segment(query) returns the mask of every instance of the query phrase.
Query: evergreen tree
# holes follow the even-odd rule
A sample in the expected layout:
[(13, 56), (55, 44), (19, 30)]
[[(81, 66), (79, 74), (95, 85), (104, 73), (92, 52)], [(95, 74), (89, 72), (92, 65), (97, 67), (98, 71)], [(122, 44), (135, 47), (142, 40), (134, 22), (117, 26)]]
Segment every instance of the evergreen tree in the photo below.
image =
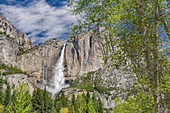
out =
[(66, 104), (65, 95), (63, 91), (61, 94), (61, 99), (62, 107), (63, 107), (67, 106), (64, 104)]
[(46, 87), (43, 92), (43, 94), (44, 106), (43, 111), (46, 113), (51, 113), (53, 108), (53, 102), (51, 98), (50, 98), (46, 89)]
[(57, 113), (59, 113), (61, 108), (62, 108), (61, 98), (60, 95), (56, 95), (54, 102), (54, 108), (55, 108)]
[(44, 102), (43, 93), (41, 89), (39, 88), (36, 90), (34, 90), (32, 98), (32, 101), (31, 99), (33, 106), (33, 110), (37, 112), (42, 113), (44, 112)]
[(89, 108), (88, 103), (90, 99), (90, 95), (89, 91), (87, 91), (86, 98), (85, 97), (86, 103), (86, 113), (90, 112), (89, 111)]
[(11, 95), (11, 100), (13, 103), (16, 99), (16, 90), (14, 90), (12, 96)]
[(6, 106), (10, 103), (11, 99), (11, 92), (10, 85), (8, 83), (7, 86), (5, 98), (4, 105)]
[(96, 102), (96, 97), (94, 93), (94, 91), (92, 97), (93, 102)]
[(96, 113), (93, 101), (90, 97), (88, 105), (88, 113)]
[[(20, 83), (19, 86), (18, 86), (13, 90), (16, 90), (12, 93), (14, 93), (13, 96), (14, 94), (13, 98), (14, 97), (10, 103), (9, 103), (5, 109), (5, 112), (10, 113), (26, 113), (31, 111), (31, 105), (32, 107), (31, 102), (31, 96), (28, 89), (27, 90), (27, 85), (24, 84), (24, 81), (21, 85)], [(14, 99), (15, 97), (15, 101)]]
[(86, 98), (86, 102), (88, 105), (89, 98), (90, 100), (90, 95), (89, 91), (87, 91)]
[(84, 100), (82, 95), (80, 94), (79, 94), (76, 101), (76, 113), (86, 113), (86, 101)]
[(99, 113), (103, 113), (103, 112), (104, 108), (103, 110), (103, 105), (101, 100), (99, 96), (98, 102), (99, 106), (98, 111)]
[(42, 113), (45, 111), (43, 111), (44, 105), (43, 92), (42, 91), (39, 87), (37, 90), (37, 103), (38, 111)]
[(86, 97), (85, 93), (84, 94), (84, 91), (82, 95), (84, 100)]
[(34, 89), (33, 94), (31, 101), (32, 103), (32, 107), (33, 111), (36, 111), (38, 109), (37, 104), (37, 91), (38, 90)]
[(62, 92), (61, 97), (62, 108), (63, 107), (69, 107), (69, 101), (67, 97), (66, 99), (64, 92)]
[(95, 95), (93, 91), (92, 100), (94, 104), (95, 110), (97, 113), (98, 111), (98, 103)]
[(75, 113), (76, 109), (76, 102), (75, 95), (73, 93), (71, 102), (72, 106), (72, 112), (74, 110)]
[(75, 113), (75, 107), (72, 105), (71, 113)]
[(0, 104), (3, 104), (4, 100), (4, 92), (3, 89), (4, 91), (3, 86), (3, 81), (4, 80), (0, 79)]

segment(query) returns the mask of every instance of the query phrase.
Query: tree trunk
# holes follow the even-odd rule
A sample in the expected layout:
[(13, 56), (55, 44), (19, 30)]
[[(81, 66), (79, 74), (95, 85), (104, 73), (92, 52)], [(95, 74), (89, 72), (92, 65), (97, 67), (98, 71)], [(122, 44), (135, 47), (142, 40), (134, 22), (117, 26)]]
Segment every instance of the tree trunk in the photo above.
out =
[(163, 111), (161, 109), (161, 98), (160, 94), (159, 90), (160, 92), (159, 85), (159, 80), (158, 65), (158, 34), (159, 24), (158, 26), (159, 17), (158, 12), (159, 14), (158, 9), (158, 0), (155, 0), (155, 28), (153, 42), (154, 46), (153, 51), (153, 57), (154, 55), (153, 62), (153, 67), (154, 71), (153, 69), (154, 77), (153, 81), (154, 85), (153, 83), (154, 87), (154, 92), (153, 90), (154, 99), (155, 113), (162, 113)]

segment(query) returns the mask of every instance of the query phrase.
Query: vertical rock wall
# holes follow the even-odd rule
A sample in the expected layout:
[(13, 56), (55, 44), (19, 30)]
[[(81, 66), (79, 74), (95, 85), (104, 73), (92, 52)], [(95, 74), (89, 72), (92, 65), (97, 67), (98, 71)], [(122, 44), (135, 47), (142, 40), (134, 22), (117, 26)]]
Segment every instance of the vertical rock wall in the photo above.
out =
[(42, 88), (45, 86), (50, 79), (52, 75), (53, 71), (53, 70), (55, 67), (55, 65), (61, 53), (61, 50), (64, 44), (64, 42), (58, 39), (50, 39), (43, 44), (33, 49), (22, 55), (17, 57), (17, 62), (16, 66), (23, 70), (24, 71), (26, 71), (30, 76), (31, 81), (38, 86)]
[(17, 53), (19, 50), (19, 48), (17, 42), (11, 39), (8, 39), (7, 36), (6, 36), (2, 34), (0, 34), (0, 63), (2, 63), (8, 65), (15, 65), (16, 61)]
[(64, 70), (65, 78), (68, 79), (75, 79), (73, 78), (77, 76), (75, 75), (80, 75), (80, 76), (84, 73), (90, 72), (91, 71), (95, 71), (100, 68), (102, 67), (103, 63), (102, 57), (100, 56), (103, 56), (103, 51), (101, 46), (98, 42), (94, 42), (93, 39), (93, 34), (89, 32), (89, 33), (79, 35), (77, 38), (69, 39), (66, 44), (65, 56), (64, 65)]

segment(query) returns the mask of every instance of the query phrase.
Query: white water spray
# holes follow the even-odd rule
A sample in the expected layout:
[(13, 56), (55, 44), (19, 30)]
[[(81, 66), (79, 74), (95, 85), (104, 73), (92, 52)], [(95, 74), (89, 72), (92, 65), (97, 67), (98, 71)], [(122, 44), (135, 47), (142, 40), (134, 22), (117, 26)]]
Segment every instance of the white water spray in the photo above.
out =
[(51, 92), (53, 94), (53, 98), (55, 94), (59, 92), (62, 88), (67, 87), (69, 86), (67, 85), (65, 85), (65, 83), (63, 71), (63, 63), (64, 55), (65, 43), (62, 49), (61, 54), (55, 66), (55, 69), (54, 69), (52, 78), (50, 79), (49, 86), (46, 87), (48, 92)]

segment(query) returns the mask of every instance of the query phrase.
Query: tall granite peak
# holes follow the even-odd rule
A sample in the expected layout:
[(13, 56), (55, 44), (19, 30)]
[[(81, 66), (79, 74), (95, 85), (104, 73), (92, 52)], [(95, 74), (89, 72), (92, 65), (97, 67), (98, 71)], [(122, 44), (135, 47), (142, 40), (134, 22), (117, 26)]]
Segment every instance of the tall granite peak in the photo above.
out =
[(5, 33), (8, 37), (9, 38), (11, 38), (16, 41), (19, 45), (20, 49), (27, 50), (25, 49), (29, 49), (33, 47), (33, 45), (28, 39), (27, 35), (24, 33), (17, 31), (17, 29), (4, 17), (0, 14), (0, 31), (1, 33)]

